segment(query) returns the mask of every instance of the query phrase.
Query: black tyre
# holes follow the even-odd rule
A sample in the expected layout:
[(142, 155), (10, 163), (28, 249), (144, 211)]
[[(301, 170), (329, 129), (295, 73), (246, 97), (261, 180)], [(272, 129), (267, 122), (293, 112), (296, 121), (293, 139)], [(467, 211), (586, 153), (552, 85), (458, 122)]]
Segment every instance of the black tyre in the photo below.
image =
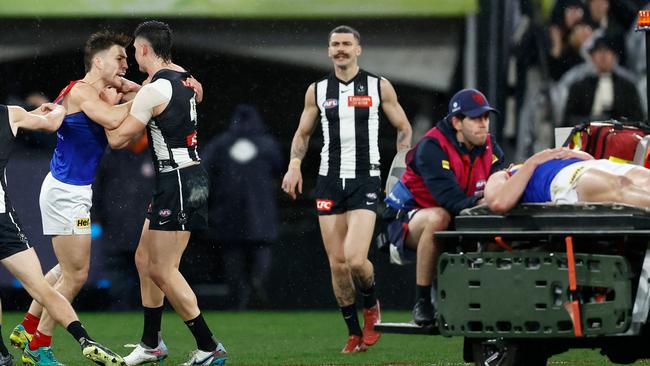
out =
[(538, 345), (523, 341), (517, 341), (499, 338), (493, 339), (472, 339), (472, 351), (474, 362), (477, 366), (543, 366), (547, 365), (548, 355), (544, 352), (543, 348)]

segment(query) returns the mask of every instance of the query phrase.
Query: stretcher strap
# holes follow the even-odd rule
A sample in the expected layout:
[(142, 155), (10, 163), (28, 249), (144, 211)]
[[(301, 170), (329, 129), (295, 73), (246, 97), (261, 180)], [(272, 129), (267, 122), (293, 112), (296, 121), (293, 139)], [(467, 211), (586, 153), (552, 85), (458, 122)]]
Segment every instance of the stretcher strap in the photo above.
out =
[(500, 247), (509, 252), (512, 253), (513, 251), (512, 247), (507, 244), (500, 236), (498, 236), (494, 238), (495, 241)]
[(568, 311), (574, 327), (574, 334), (577, 338), (583, 336), (581, 324), (581, 319), (580, 306), (579, 302), (574, 295), (577, 290), (577, 286), (575, 266), (575, 261), (573, 249), (572, 236), (565, 237), (569, 282), (569, 303), (565, 305), (565, 309)]

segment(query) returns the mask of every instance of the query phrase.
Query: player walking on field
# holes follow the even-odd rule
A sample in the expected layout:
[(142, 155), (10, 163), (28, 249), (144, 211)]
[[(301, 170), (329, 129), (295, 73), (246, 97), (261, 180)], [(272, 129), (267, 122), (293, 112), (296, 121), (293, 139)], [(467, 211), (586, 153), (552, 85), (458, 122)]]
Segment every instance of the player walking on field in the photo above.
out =
[[(330, 266), (334, 294), (348, 328), (348, 340), (341, 352), (347, 353), (364, 351), (379, 340), (380, 334), (374, 330), (374, 324), (380, 321), (380, 305), (375, 296), (374, 266), (367, 258), (376, 219), (377, 204), (381, 198), (380, 158), (378, 144), (379, 112), (380, 106), (390, 122), (397, 130), (397, 150), (409, 149), (412, 134), (409, 122), (397, 99), (396, 92), (389, 81), (369, 73), (358, 66), (358, 58), (361, 54), (360, 34), (349, 26), (339, 26), (330, 32), (328, 42), (328, 55), (334, 66), (334, 72), (309, 86), (305, 95), (305, 105), (292, 143), (289, 167), (282, 184), (282, 189), (295, 200), (297, 193), (302, 193), (301, 163), (307, 151), (309, 140), (315, 129), (317, 122), (321, 122), (324, 140), (316, 190), (316, 207), (319, 217), (320, 230)], [(363, 296), (364, 324), (362, 331), (358, 318), (355, 301), (357, 291)]]
[(195, 92), (189, 82), (190, 74), (185, 70), (171, 61), (172, 34), (168, 24), (156, 21), (148, 21), (139, 25), (135, 31), (135, 56), (141, 71), (148, 74), (150, 82), (136, 94), (130, 114), (118, 129), (107, 131), (110, 146), (120, 149), (147, 130), (156, 174), (156, 186), (136, 253), (136, 264), (140, 278), (142, 301), (144, 312), (144, 328), (141, 342), (132, 353), (124, 358), (129, 366), (159, 361), (165, 358), (168, 352), (160, 334), (164, 297), (168, 300), (187, 326), (196, 340), (197, 348), (185, 365), (221, 365), (226, 362), (227, 354), (223, 345), (215, 340), (199, 309), (195, 295), (178, 268), (181, 257), (188, 243), (191, 231), (207, 225), (208, 199), (209, 185), (207, 175), (200, 165), (197, 150), (197, 120)]

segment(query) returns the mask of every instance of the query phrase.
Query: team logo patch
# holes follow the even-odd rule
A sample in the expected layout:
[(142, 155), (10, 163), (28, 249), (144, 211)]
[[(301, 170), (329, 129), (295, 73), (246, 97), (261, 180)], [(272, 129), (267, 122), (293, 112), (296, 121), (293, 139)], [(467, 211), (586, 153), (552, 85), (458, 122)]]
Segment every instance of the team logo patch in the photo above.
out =
[(492, 164), (493, 164), (499, 160), (497, 156), (494, 154), (492, 156)]
[(377, 198), (377, 194), (373, 192), (374, 193), (367, 193), (366, 196), (369, 200), (376, 200)]
[(81, 229), (86, 229), (90, 228), (90, 218), (77, 218), (75, 224), (76, 228)]
[(486, 101), (484, 97), (479, 93), (473, 93), (472, 95), (472, 99), (478, 104), (482, 105), (486, 104)]
[(449, 161), (445, 160), (442, 160), (442, 168), (447, 169), (448, 169), (449, 171), (450, 167)]
[(330, 109), (338, 106), (338, 100), (336, 99), (328, 99), (323, 102), (323, 108), (328, 109)]
[(21, 232), (20, 232), (16, 235), (18, 235), (18, 238), (22, 243), (27, 244), (28, 244), (28, 240), (25, 234)]
[(165, 218), (169, 217), (171, 214), (171, 210), (169, 209), (161, 209), (158, 214), (160, 217)]
[(365, 89), (363, 85), (358, 85), (357, 90), (357, 91), (359, 94), (363, 94), (365, 91)]
[(178, 215), (178, 221), (180, 225), (183, 225), (187, 223), (187, 215), (184, 211), (180, 211)]
[(333, 200), (321, 199), (317, 199), (316, 202), (316, 207), (318, 211), (331, 211), (331, 210), (333, 206)]
[(348, 96), (348, 106), (351, 107), (368, 108), (373, 106), (372, 97), (372, 96), (363, 95), (359, 96), (355, 95), (356, 96)]

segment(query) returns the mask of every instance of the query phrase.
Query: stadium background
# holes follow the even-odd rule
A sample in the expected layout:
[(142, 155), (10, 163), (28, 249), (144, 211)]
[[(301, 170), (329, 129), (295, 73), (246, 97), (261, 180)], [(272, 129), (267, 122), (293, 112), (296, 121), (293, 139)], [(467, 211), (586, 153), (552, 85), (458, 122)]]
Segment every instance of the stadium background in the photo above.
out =
[[(512, 26), (513, 8), (518, 1), (460, 0), (317, 1), (109, 1), (0, 1), (0, 100), (20, 99), (33, 91), (40, 91), (52, 99), (68, 81), (83, 76), (82, 48), (87, 35), (106, 27), (129, 34), (143, 19), (160, 19), (169, 23), (175, 34), (174, 60), (192, 71), (203, 83), (206, 101), (199, 106), (201, 144), (226, 129), (232, 109), (239, 103), (251, 103), (258, 106), (272, 134), (280, 140), (286, 156), (300, 114), (307, 85), (332, 70), (326, 55), (326, 35), (335, 25), (348, 24), (361, 31), (364, 54), (359, 61), (362, 67), (386, 77), (394, 84), (402, 104), (417, 133), (446, 114), (449, 94), (467, 85), (479, 87), (502, 110), (506, 110), (508, 95), (506, 85), (507, 35)], [(335, 305), (331, 292), (330, 277), (309, 190), (314, 187), (320, 144), (318, 131), (303, 165), (306, 193), (294, 204), (278, 190), (281, 177), (277, 177), (278, 201), (281, 211), (280, 241), (273, 247), (274, 259), (271, 279), (272, 309), (329, 309)], [(41, 235), (37, 199), (41, 181), (47, 172), (51, 146), (23, 146), (15, 153), (8, 169), (9, 190), (27, 232), (46, 269), (54, 263), (50, 242)], [(203, 308), (221, 309), (228, 294), (220, 267), (218, 245), (203, 235), (194, 235), (185, 256), (183, 270), (196, 291)], [(414, 267), (393, 267), (386, 256), (372, 248), (371, 257), (376, 265), (378, 292), (385, 308), (405, 309), (410, 307), (413, 296)], [(106, 283), (103, 279), (101, 249), (94, 245), (90, 281), (75, 304), (80, 310), (107, 308)], [(3, 269), (0, 278), (5, 309), (25, 309), (25, 294)], [(394, 153), (394, 132), (384, 121), (381, 133), (383, 178)], [(137, 82), (143, 79), (129, 49), (129, 67), (127, 77)], [(505, 148), (510, 142), (500, 136), (509, 113), (504, 113), (492, 126)], [(537, 7), (548, 9), (550, 1), (538, 1)]]

